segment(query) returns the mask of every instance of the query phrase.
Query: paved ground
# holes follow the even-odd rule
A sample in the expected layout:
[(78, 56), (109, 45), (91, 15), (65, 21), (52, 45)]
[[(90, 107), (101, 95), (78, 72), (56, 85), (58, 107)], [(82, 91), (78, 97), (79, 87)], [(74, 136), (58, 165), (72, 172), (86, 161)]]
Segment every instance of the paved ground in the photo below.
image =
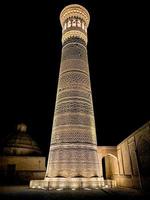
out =
[(60, 191), (56, 190), (48, 191), (35, 189), (31, 189), (30, 190), (28, 186), (0, 186), (0, 200), (26, 200), (24, 199), (31, 200), (59, 200), (79, 200), (107, 200), (112, 199), (119, 200), (117, 199), (124, 200), (122, 199), (129, 200), (142, 200), (146, 199), (146, 200), (150, 199), (150, 194), (141, 192), (133, 189), (120, 189), (122, 188), (106, 189), (84, 190), (75, 190), (77, 191), (64, 190)]

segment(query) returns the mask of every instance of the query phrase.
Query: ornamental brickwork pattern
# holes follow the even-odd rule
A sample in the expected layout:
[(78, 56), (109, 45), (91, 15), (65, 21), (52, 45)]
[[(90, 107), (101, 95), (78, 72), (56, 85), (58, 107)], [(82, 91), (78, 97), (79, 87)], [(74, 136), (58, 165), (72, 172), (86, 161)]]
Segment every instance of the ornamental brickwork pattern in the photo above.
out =
[(46, 178), (63, 177), (99, 177), (100, 170), (99, 165), (97, 151), (97, 146), (95, 124), (90, 80), (88, 63), (87, 48), (86, 46), (87, 42), (87, 29), (89, 22), (89, 15), (85, 8), (81, 6), (75, 6), (75, 8), (71, 7), (67, 7), (61, 12), (60, 19), (62, 27), (62, 52), (58, 85), (52, 132), (50, 149), (46, 174)]

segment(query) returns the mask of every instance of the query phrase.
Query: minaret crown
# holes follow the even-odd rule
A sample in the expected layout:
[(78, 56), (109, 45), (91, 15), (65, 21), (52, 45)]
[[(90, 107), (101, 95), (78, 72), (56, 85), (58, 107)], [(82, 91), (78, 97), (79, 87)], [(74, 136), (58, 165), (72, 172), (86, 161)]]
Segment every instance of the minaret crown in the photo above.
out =
[(72, 37), (77, 37), (85, 41), (86, 45), (87, 43), (87, 29), (89, 24), (90, 18), (90, 16), (88, 12), (83, 6), (76, 4), (72, 4), (65, 7), (60, 14), (60, 20), (62, 28), (62, 43), (63, 43), (68, 39)]

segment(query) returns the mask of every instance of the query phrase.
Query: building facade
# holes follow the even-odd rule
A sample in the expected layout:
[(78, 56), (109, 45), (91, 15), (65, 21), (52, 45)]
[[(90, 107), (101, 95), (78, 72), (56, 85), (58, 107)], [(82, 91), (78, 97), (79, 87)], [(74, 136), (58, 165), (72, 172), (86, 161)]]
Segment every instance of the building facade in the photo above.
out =
[(46, 159), (42, 154), (37, 144), (30, 136), (27, 132), (27, 126), (23, 123), (17, 125), (17, 130), (14, 134), (9, 134), (4, 143), (2, 149), (0, 156), (0, 184), (23, 184), (28, 183), (30, 179), (43, 179), (45, 174), (46, 169), (45, 165)]
[(99, 146), (98, 149), (99, 156), (100, 160), (100, 164), (102, 167), (102, 172), (105, 179), (108, 179), (115, 180), (117, 184), (117, 186), (134, 188), (146, 190), (150, 189), (150, 134), (150, 121), (149, 121), (130, 135), (119, 144), (116, 146), (111, 147), (107, 146)]

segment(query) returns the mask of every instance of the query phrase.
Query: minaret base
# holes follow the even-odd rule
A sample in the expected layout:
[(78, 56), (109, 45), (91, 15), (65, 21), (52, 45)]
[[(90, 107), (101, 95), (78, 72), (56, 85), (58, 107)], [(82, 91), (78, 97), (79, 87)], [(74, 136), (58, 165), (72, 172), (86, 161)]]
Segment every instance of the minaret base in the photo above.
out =
[(57, 189), (57, 190), (70, 189), (74, 190), (79, 189), (96, 189), (106, 187), (107, 184), (107, 187), (115, 187), (116, 185), (114, 181), (110, 180), (105, 180), (101, 177), (85, 178), (62, 178), (58, 177), (60, 178), (46, 178), (43, 180), (31, 180), (30, 183), (30, 188), (44, 189), (48, 190)]

